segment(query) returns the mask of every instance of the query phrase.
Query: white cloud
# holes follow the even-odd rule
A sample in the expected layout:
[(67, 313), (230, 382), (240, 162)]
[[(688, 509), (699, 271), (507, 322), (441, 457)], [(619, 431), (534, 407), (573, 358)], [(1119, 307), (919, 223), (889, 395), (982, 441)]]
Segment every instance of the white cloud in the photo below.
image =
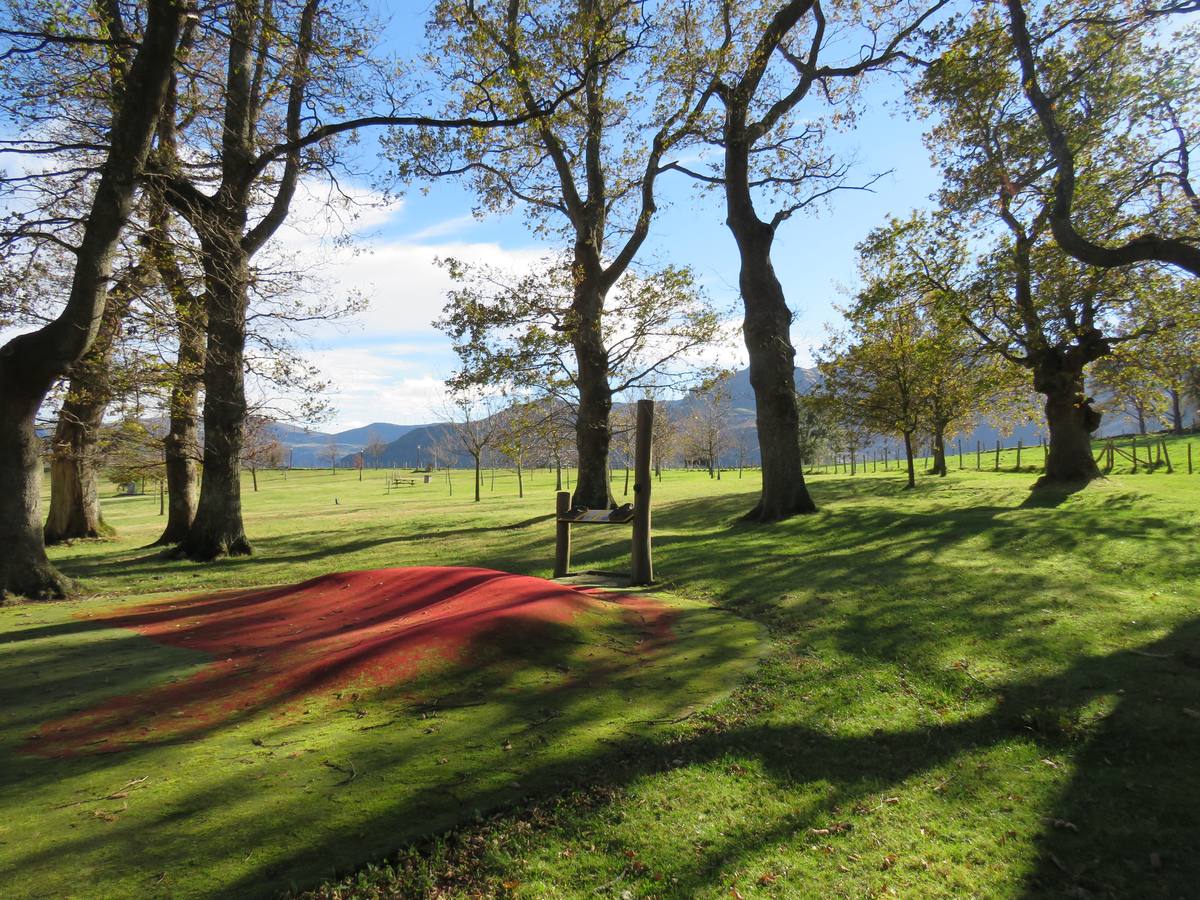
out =
[(391, 198), (365, 187), (344, 184), (336, 186), (326, 181), (305, 180), (300, 182), (290, 205), (287, 219), (276, 234), (274, 241), (288, 251), (310, 250), (322, 244), (331, 242), (348, 235), (364, 235), (375, 229), (392, 222), (405, 206), (405, 200), (398, 198)]
[(793, 331), (791, 336), (796, 352), (795, 364), (800, 367), (809, 368), (815, 366), (816, 352), (825, 342), (827, 338), (822, 336), (814, 336)]
[(472, 213), (460, 216), (456, 216), (423, 228), (405, 237), (406, 241), (421, 241), (439, 237), (445, 237), (465, 230), (479, 223), (479, 221)]
[(431, 323), (441, 314), (447, 293), (453, 285), (445, 271), (435, 263), (438, 258), (454, 257), (468, 262), (521, 272), (546, 254), (544, 250), (533, 248), (518, 250), (506, 249), (495, 243), (452, 242), (423, 244), (395, 240), (376, 243), (363, 253), (345, 247), (335, 249), (327, 256), (324, 277), (332, 289), (340, 293), (357, 290), (370, 299), (370, 307), (355, 320), (368, 335), (439, 335)]
[(443, 381), (444, 373), (409, 359), (411, 348), (402, 344), (387, 344), (373, 347), (346, 347), (315, 351), (310, 357), (333, 382), (330, 398), (338, 411), (333, 425), (322, 426), (322, 430), (340, 430), (379, 421), (410, 425), (440, 420), (446, 401), (446, 389)]
[(431, 324), (440, 315), (453, 282), (435, 260), (448, 257), (520, 273), (548, 253), (542, 248), (511, 249), (494, 242), (451, 240), (430, 243), (431, 238), (449, 236), (473, 221), (471, 216), (455, 217), (404, 236), (345, 241), (346, 234), (360, 235), (369, 230), (393, 230), (404, 204), (383, 202), (383, 198), (364, 190), (348, 190), (355, 202), (348, 207), (357, 217), (349, 220), (347, 203), (328, 203), (325, 189), (308, 186), (298, 192), (288, 224), (280, 231), (273, 253), (281, 257), (295, 257), (294, 265), (311, 270), (310, 290), (338, 299), (356, 292), (369, 299), (369, 307), (349, 321), (314, 323), (307, 333), (313, 348), (307, 355), (333, 383), (331, 399), (337, 411), (334, 423), (321, 427), (340, 429), (378, 420), (409, 424), (439, 419), (446, 395), (444, 381), (456, 364), (448, 339)]

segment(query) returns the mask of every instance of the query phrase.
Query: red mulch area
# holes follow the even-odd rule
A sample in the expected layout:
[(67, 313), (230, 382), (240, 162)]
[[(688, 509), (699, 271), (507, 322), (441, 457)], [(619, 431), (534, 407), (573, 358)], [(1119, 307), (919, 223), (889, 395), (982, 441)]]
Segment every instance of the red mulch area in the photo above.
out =
[(643, 651), (671, 639), (672, 610), (651, 599), (573, 589), (541, 579), (479, 568), (414, 567), (331, 574), (298, 584), (147, 604), (89, 619), (96, 624), (130, 629), (158, 643), (209, 653), (213, 661), (188, 677), (138, 693), (115, 697), (95, 707), (43, 726), (25, 743), (24, 750), (45, 757), (116, 751), (148, 742), (185, 739), (262, 710), (350, 686), (369, 688), (400, 684), (436, 666), (463, 660), (474, 641), (497, 627), (569, 622), (585, 610), (601, 608), (600, 596), (623, 605), (626, 616), (640, 617), (646, 629)]

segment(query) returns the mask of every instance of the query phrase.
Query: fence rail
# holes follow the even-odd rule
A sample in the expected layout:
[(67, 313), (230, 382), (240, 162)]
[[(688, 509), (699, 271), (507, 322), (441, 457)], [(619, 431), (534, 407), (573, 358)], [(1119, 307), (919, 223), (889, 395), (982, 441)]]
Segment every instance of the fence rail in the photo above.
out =
[[(1200, 467), (1200, 454), (1194, 451), (1192, 442), (1169, 441), (1162, 435), (1143, 435), (1131, 437), (1109, 438), (1093, 442), (1094, 457), (1103, 474), (1195, 474)], [(998, 439), (993, 447), (977, 441), (974, 450), (964, 449), (961, 439), (957, 441), (953, 451), (948, 445), (945, 456), (948, 469), (972, 469), (976, 471), (1043, 472), (1049, 447), (1043, 438), (1038, 444), (1026, 445), (1020, 440), (1007, 447)], [(811, 464), (808, 468), (810, 474), (856, 474), (881, 471), (903, 471), (906, 467), (906, 457), (887, 446), (877, 450), (834, 454)], [(933, 469), (933, 454), (924, 452), (913, 459), (915, 464), (927, 471)], [(1172, 447), (1177, 455), (1172, 457)]]

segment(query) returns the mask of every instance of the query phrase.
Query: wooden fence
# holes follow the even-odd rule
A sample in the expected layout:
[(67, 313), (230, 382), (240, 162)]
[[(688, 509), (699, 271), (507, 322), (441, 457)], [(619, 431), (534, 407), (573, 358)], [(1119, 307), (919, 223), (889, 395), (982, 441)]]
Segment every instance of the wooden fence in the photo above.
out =
[[(1139, 436), (1105, 439), (1094, 443), (1096, 461), (1103, 473), (1179, 473), (1194, 474), (1200, 467), (1200, 455), (1194, 451), (1192, 442), (1174, 442), (1175, 459), (1167, 441), (1160, 435)], [(1039, 472), (1044, 470), (1048, 446), (1043, 438), (1038, 444), (1026, 445), (1020, 440), (1006, 448), (1000, 440), (987, 447), (977, 440), (974, 450), (964, 450), (961, 439), (946, 448), (947, 469), (973, 469), (977, 471)], [(907, 464), (903, 454), (886, 445), (881, 449), (831, 455), (809, 466), (808, 471), (814, 474), (856, 474), (881, 471), (903, 471)], [(917, 466), (927, 471), (933, 467), (933, 454), (923, 452), (914, 460)]]

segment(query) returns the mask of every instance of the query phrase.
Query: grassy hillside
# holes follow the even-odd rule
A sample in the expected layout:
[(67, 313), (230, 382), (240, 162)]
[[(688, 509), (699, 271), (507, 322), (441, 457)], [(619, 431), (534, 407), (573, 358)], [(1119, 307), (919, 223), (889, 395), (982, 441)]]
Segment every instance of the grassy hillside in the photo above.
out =
[[(1200, 738), (1200, 473), (1187, 477), (1176, 462), (1176, 474), (1119, 474), (1077, 493), (1031, 495), (1032, 472), (956, 470), (906, 493), (898, 472), (812, 478), (820, 513), (766, 528), (741, 523), (757, 479), (667, 472), (656, 491), (655, 563), (667, 587), (692, 601), (721, 607), (769, 630), (772, 650), (730, 699), (671, 718), (657, 732), (609, 736), (539, 774), (557, 792), (519, 801), (491, 818), (429, 816), (426, 830), (451, 833), (321, 889), (323, 896), (431, 895), (554, 897), (639, 896), (1188, 896), (1200, 879), (1194, 843), (1200, 828), (1200, 772), (1192, 763)], [(97, 603), (157, 590), (278, 583), (331, 571), (409, 564), (470, 564), (544, 576), (552, 562), (551, 479), (538, 472), (523, 502), (503, 473), (480, 505), (469, 502), (467, 474), (456, 473), (453, 499), (442, 481), (386, 492), (382, 478), (324, 471), (260, 477), (261, 492), (247, 496), (248, 526), (257, 556), (208, 566), (162, 560), (142, 549), (159, 527), (156, 498), (120, 498), (106, 504), (120, 538), (55, 551), (58, 563), (103, 596)], [(576, 568), (616, 569), (627, 565), (627, 534), (619, 529), (577, 529)], [(320, 856), (321, 844), (308, 843), (303, 856)]]

